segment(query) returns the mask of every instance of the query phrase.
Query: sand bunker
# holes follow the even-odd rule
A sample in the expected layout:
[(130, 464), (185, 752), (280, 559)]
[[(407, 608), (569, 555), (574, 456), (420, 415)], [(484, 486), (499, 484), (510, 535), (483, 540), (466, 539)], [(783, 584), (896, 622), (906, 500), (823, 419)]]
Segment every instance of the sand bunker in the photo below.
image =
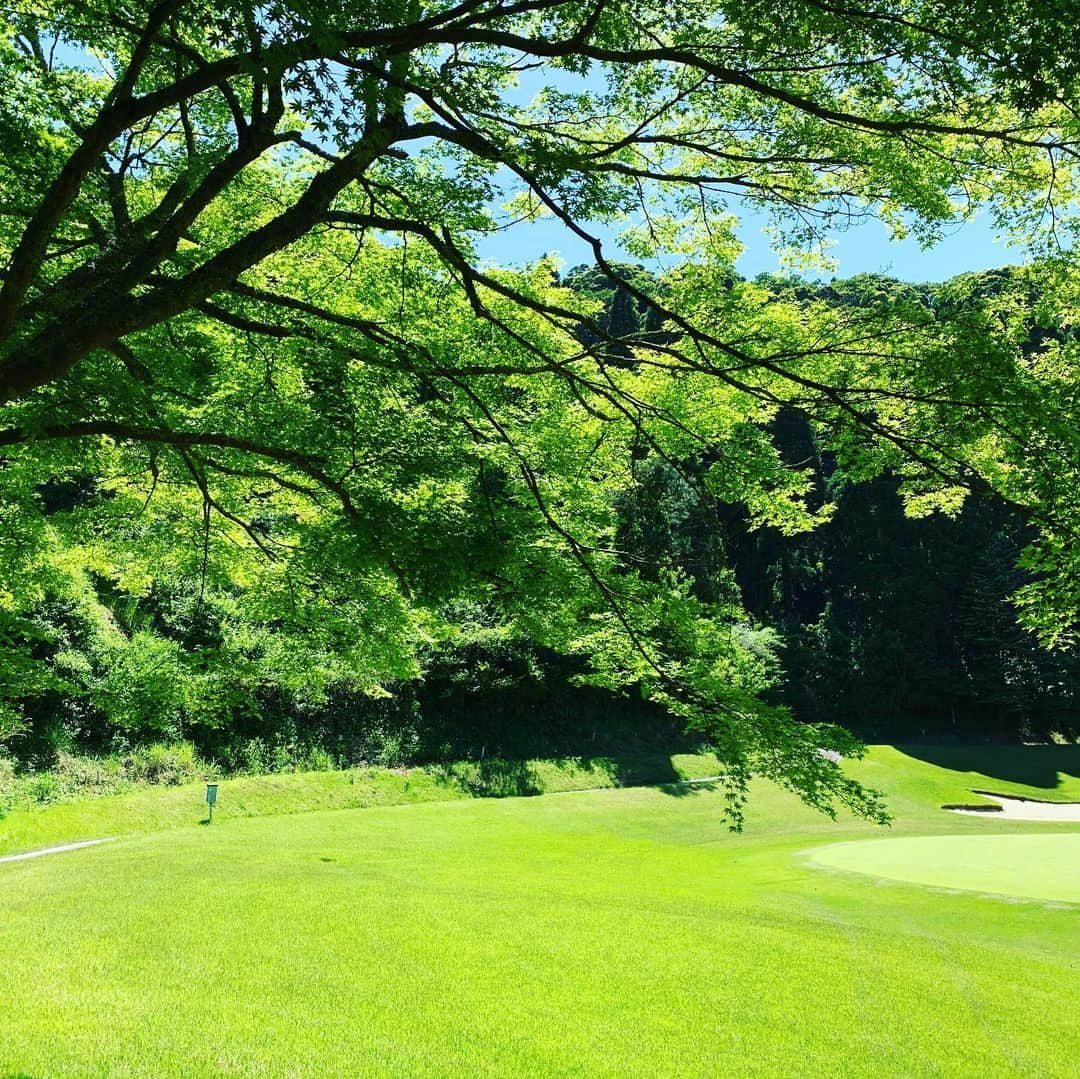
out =
[(1080, 802), (1049, 802), (997, 794), (979, 790), (972, 791), (996, 804), (989, 805), (982, 804), (968, 805), (946, 805), (941, 808), (957, 813), (982, 816), (990, 816), (996, 819), (1005, 819), (1031, 821), (1047, 821), (1080, 822)]

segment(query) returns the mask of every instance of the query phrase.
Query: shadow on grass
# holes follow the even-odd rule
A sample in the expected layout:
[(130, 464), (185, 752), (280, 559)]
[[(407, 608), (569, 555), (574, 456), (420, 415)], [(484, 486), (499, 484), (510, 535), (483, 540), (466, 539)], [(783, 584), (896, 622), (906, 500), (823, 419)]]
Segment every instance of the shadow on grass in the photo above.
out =
[(897, 745), (896, 749), (905, 755), (952, 770), (977, 772), (985, 776), (1049, 790), (1057, 788), (1061, 782), (1059, 773), (1080, 778), (1080, 745), (993, 745), (989, 746), (927, 745)]
[(537, 776), (531, 762), (489, 758), (481, 761), (437, 765), (432, 768), (445, 785), (458, 788), (476, 797), (528, 796), (543, 793), (544, 789)]
[(716, 790), (719, 786), (719, 781), (708, 779), (699, 780), (680, 780), (675, 782), (660, 784), (657, 788), (660, 792), (673, 797), (682, 798), (698, 795), (703, 792)]
[(575, 777), (580, 783), (567, 787), (553, 787), (544, 773), (543, 762), (489, 758), (483, 760), (431, 766), (442, 783), (461, 790), (475, 797), (531, 796), (561, 790), (580, 790), (592, 787), (613, 788), (649, 785), (673, 797), (685, 797), (717, 786), (713, 781), (685, 782), (668, 755), (657, 753), (623, 757), (601, 756), (564, 756), (551, 762)]

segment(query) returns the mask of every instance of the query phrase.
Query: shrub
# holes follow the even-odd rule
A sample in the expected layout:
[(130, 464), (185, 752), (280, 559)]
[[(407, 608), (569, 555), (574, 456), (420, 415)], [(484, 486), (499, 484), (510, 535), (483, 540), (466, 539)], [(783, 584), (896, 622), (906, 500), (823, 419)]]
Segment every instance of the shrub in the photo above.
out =
[(65, 795), (117, 793), (128, 786), (127, 777), (121, 762), (115, 757), (100, 757), (80, 756), (59, 750), (54, 771), (58, 782), (58, 789)]
[(65, 789), (63, 782), (58, 774), (54, 772), (45, 771), (32, 773), (24, 777), (19, 784), (21, 791), (29, 801), (39, 804), (49, 804), (63, 800), (68, 793)]
[(17, 793), (17, 785), (14, 761), (0, 753), (0, 819), (11, 809), (16, 799)]
[(337, 763), (332, 755), (327, 751), (319, 747), (310, 747), (306, 753), (305, 771), (333, 771), (337, 767)]
[(179, 742), (171, 744), (155, 743), (134, 749), (121, 760), (128, 780), (137, 783), (171, 786), (196, 781), (207, 776), (211, 769), (199, 758), (193, 745), (189, 742)]

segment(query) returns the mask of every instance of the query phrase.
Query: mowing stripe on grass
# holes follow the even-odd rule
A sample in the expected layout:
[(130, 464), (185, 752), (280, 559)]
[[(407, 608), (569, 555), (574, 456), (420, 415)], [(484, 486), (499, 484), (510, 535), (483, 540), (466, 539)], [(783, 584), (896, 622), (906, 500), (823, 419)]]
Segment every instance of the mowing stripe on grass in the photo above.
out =
[(39, 858), (49, 855), (67, 852), (111, 842), (115, 837), (100, 838), (55, 846), (7, 856), (0, 857), (0, 863), (15, 862)]

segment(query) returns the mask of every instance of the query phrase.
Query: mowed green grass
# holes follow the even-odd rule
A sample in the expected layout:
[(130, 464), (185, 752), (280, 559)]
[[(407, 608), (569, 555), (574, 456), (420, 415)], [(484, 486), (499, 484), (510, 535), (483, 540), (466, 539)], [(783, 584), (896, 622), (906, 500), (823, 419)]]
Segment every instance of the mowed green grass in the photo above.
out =
[(1080, 831), (1062, 835), (958, 835), (906, 837), (888, 840), (876, 839), (829, 845), (813, 855), (815, 863), (884, 878), (945, 888), (972, 890), (1018, 897), (1080, 903)]
[(821, 868), (810, 853), (836, 841), (928, 835), (1073, 837), (1077, 825), (1018, 823), (942, 814), (939, 804), (963, 799), (966, 784), (1062, 799), (1076, 790), (1075, 755), (1045, 753), (1018, 779), (1014, 759), (972, 755), (961, 771), (885, 747), (852, 769), (887, 790), (899, 820), (889, 833), (855, 821), (823, 821), (774, 786), (757, 783), (745, 833), (731, 836), (721, 817), (721, 792), (687, 788), (607, 790), (529, 798), (463, 800), (239, 819), (124, 838), (106, 846), (0, 867), (0, 1075), (475, 1076), (1075, 1076), (1080, 1055), (1080, 907), (959, 892)]

